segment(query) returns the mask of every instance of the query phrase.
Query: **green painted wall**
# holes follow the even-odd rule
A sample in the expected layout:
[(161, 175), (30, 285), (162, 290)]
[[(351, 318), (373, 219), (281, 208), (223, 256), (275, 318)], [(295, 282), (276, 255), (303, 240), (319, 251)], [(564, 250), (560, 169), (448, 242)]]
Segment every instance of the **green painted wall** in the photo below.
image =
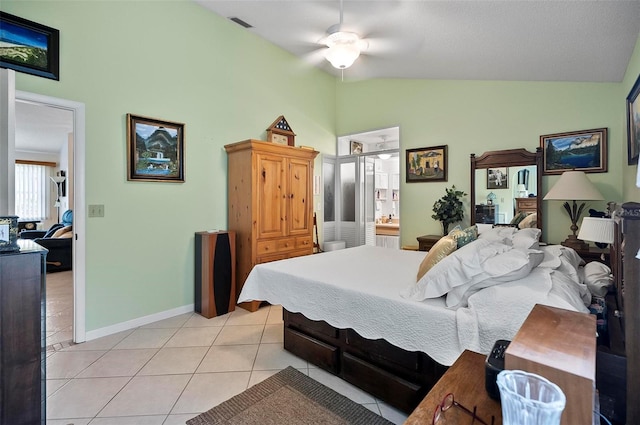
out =
[[(639, 37), (633, 54), (630, 60), (625, 76), (621, 85), (621, 91), (619, 95), (624, 128), (626, 129), (626, 105), (625, 101), (631, 90), (637, 79), (640, 78), (640, 37)], [(640, 202), (640, 190), (636, 185), (636, 175), (637, 169), (635, 165), (631, 166), (628, 165), (626, 130), (625, 131), (625, 149), (622, 156), (621, 161), (623, 172), (624, 201), (629, 201)]]
[[(5, 11), (61, 30), (60, 82), (16, 73), (16, 89), (82, 102), (86, 104), (86, 204), (105, 204), (105, 218), (87, 218), (86, 239), (86, 327), (88, 331), (193, 303), (194, 259), (194, 232), (215, 228), (226, 228), (227, 215), (226, 188), (227, 177), (225, 144), (249, 138), (264, 138), (266, 127), (282, 113), (297, 134), (297, 144), (312, 145), (322, 152), (333, 152), (335, 148), (334, 123), (334, 78), (313, 68), (301, 66), (296, 58), (229, 21), (221, 18), (191, 1), (134, 2), (89, 1), (19, 1), (3, 0), (0, 7)], [(185, 123), (185, 162), (186, 182), (182, 184), (130, 182), (126, 179), (126, 113), (130, 113)]]
[[(539, 145), (539, 135), (604, 127), (609, 128), (609, 173), (588, 174), (608, 200), (621, 201), (623, 197), (620, 158), (626, 154), (626, 144), (621, 117), (619, 84), (554, 82), (460, 81), (428, 80), (397, 80), (390, 79), (337, 84), (337, 134), (341, 135), (390, 126), (400, 125), (401, 175), (405, 175), (404, 149), (448, 145), (448, 183), (405, 183), (401, 176), (401, 241), (402, 245), (417, 244), (415, 237), (426, 234), (442, 234), (440, 223), (431, 218), (433, 203), (444, 194), (444, 189), (454, 184), (468, 193), (470, 185), (470, 153), (479, 155), (487, 151), (523, 147), (533, 152)], [(560, 202), (545, 201), (543, 205), (545, 226), (543, 237), (548, 242), (557, 243), (565, 239), (570, 232), (570, 221)], [(543, 196), (558, 178), (554, 176), (543, 178)], [(469, 198), (466, 197), (465, 223), (469, 223)], [(605, 209), (605, 202), (596, 202), (588, 204), (598, 209)]]

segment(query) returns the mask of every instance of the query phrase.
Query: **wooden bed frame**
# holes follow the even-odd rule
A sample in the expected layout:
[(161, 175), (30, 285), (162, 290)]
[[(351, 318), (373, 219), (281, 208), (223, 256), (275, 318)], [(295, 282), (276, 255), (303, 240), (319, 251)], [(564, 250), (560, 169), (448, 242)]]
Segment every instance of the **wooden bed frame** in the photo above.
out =
[[(372, 340), (364, 338), (352, 329), (338, 329), (323, 321), (313, 321), (298, 313), (292, 313), (283, 308), (284, 330), (284, 348), (299, 357), (351, 383), (394, 407), (410, 414), (447, 369), (423, 352), (410, 352), (397, 347), (382, 339)], [(624, 423), (626, 400), (627, 369), (623, 335), (624, 331), (619, 315), (622, 308), (622, 256), (621, 245), (622, 235), (617, 224), (616, 240), (611, 249), (611, 265), (616, 277), (614, 288), (607, 298), (609, 335), (606, 346), (599, 346), (597, 361), (597, 385), (600, 392), (601, 411), (615, 423)]]
[(299, 357), (351, 383), (404, 412), (411, 413), (448, 368), (438, 363), (422, 352), (410, 352), (399, 348), (382, 339), (372, 340), (364, 338), (352, 329), (337, 329), (323, 321), (313, 321), (298, 313), (292, 313), (283, 308), (284, 330), (284, 348)]

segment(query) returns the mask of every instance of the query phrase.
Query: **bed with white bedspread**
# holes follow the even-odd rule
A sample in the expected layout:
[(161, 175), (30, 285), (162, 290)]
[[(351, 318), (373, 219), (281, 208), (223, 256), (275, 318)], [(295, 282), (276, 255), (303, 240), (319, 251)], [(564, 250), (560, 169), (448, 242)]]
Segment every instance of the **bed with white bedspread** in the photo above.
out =
[[(437, 366), (450, 366), (465, 349), (487, 354), (497, 339), (511, 339), (536, 303), (588, 313), (589, 295), (585, 285), (579, 283), (578, 270), (580, 259), (573, 250), (559, 246), (519, 248), (503, 241), (480, 239), (459, 249), (434, 266), (422, 279), (416, 282), (416, 273), (425, 256), (424, 252), (395, 250), (366, 246), (256, 265), (246, 280), (238, 301), (260, 300), (282, 305), (285, 311), (285, 348), (351, 381), (361, 380), (357, 375), (369, 375), (375, 372), (395, 374), (399, 379), (417, 385), (414, 395), (418, 402), (444, 369)], [(385, 349), (364, 348), (353, 340), (359, 336), (364, 340), (383, 341), (401, 350), (406, 359), (398, 360)], [(423, 372), (430, 378), (422, 382), (413, 382)], [(407, 406), (389, 401), (404, 410), (410, 410), (412, 401)], [(410, 370), (396, 368), (396, 363), (408, 365)], [(353, 382), (371, 392), (367, 383)], [(387, 382), (393, 393), (402, 393)], [(431, 366), (425, 358), (432, 359), (436, 364)], [(350, 352), (351, 346), (359, 346), (354, 352)], [(385, 400), (385, 394), (375, 394)]]

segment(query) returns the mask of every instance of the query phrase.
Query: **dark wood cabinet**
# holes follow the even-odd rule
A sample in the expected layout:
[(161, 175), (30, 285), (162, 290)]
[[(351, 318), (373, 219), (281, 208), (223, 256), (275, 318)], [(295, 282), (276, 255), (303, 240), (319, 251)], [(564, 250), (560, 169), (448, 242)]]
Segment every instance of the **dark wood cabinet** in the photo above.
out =
[(444, 236), (441, 235), (423, 235), (425, 236), (420, 236), (416, 238), (419, 244), (419, 251), (429, 251), (435, 244), (437, 242)]
[(45, 400), (45, 340), (45, 258), (47, 251), (30, 240), (19, 240), (20, 251), (0, 253), (0, 425), (28, 425), (45, 424), (46, 419)]
[(496, 205), (491, 205), (482, 204), (478, 205), (475, 205), (475, 223), (495, 224), (497, 222), (498, 206)]

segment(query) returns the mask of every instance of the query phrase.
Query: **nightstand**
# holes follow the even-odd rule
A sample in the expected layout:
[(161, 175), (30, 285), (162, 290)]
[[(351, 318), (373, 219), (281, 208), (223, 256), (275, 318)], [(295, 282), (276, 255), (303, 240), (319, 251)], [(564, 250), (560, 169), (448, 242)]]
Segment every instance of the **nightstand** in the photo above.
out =
[(443, 236), (441, 235), (423, 235), (425, 236), (420, 236), (416, 238), (419, 244), (418, 250), (421, 251), (427, 251), (431, 249), (435, 243), (439, 241)]
[(579, 256), (587, 263), (593, 261), (597, 261), (601, 262), (610, 267), (611, 267), (610, 261), (609, 248), (601, 249), (597, 247), (593, 246), (589, 246), (589, 250), (576, 250)]
[[(472, 410), (475, 405), (477, 409), (476, 415), (487, 423), (491, 423), (491, 415), (495, 417), (494, 425), (502, 425), (502, 415), (501, 406), (499, 402), (490, 398), (485, 389), (485, 362), (486, 356), (466, 349), (434, 386), (407, 419), (404, 425), (423, 425), (432, 423), (435, 408), (441, 403), (446, 394), (453, 393), (455, 400), (464, 406)], [(471, 423), (471, 417), (467, 423)]]

